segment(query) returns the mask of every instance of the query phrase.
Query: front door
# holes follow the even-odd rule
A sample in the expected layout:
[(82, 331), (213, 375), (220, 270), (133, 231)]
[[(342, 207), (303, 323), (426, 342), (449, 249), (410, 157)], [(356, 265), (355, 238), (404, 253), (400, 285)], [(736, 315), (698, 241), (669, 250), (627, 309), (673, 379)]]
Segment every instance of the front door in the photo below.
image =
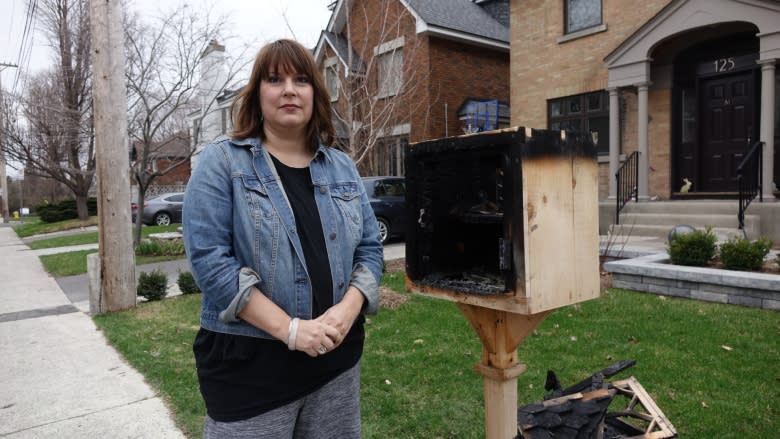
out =
[(754, 127), (753, 76), (750, 72), (702, 80), (701, 87), (702, 122), (699, 155), (699, 188), (693, 188), (698, 192), (738, 192), (736, 169), (748, 147), (749, 137), (755, 135)]

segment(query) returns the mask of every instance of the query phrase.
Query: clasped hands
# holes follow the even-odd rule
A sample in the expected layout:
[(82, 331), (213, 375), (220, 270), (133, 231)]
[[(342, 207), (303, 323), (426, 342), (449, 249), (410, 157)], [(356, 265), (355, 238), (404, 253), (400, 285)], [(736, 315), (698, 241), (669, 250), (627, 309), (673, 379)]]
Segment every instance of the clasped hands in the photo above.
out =
[(295, 349), (304, 352), (313, 357), (327, 353), (338, 347), (349, 332), (361, 309), (364, 300), (362, 294), (358, 290), (351, 288), (342, 300), (328, 309), (325, 313), (312, 320), (299, 320), (297, 327), (297, 333), (295, 337)]

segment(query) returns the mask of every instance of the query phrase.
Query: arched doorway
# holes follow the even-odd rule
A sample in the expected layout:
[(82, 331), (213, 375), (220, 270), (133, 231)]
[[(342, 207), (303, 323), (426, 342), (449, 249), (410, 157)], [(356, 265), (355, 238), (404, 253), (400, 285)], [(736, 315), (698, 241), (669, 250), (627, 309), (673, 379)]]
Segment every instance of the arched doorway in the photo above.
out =
[(684, 178), (692, 182), (691, 193), (714, 197), (735, 197), (738, 191), (736, 170), (751, 142), (757, 139), (759, 131), (760, 97), (760, 67), (757, 63), (759, 48), (757, 29), (749, 23), (731, 23), (720, 26), (716, 34), (710, 29), (691, 32), (677, 37), (678, 41), (694, 42), (678, 52), (674, 58), (672, 117), (672, 196), (682, 196), (679, 190)]

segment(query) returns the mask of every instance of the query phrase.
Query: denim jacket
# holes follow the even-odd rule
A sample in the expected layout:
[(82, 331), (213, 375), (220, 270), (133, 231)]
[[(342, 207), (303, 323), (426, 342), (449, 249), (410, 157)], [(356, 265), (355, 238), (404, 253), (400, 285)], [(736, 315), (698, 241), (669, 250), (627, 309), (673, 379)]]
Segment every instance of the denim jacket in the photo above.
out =
[[(257, 138), (235, 139), (220, 137), (202, 151), (186, 190), (183, 211), (184, 242), (193, 275), (203, 295), (201, 326), (212, 331), (272, 339), (269, 334), (241, 320), (238, 315), (248, 301), (253, 285), (291, 316), (309, 320), (312, 316), (312, 297), (311, 284), (295, 223), (294, 216), (270, 156)], [(309, 165), (316, 203), (323, 229), (333, 283), (333, 303), (339, 303), (350, 285), (357, 287), (365, 297), (364, 313), (376, 313), (379, 302), (378, 284), (381, 278), (383, 254), (377, 223), (355, 165), (345, 153), (320, 145)]]

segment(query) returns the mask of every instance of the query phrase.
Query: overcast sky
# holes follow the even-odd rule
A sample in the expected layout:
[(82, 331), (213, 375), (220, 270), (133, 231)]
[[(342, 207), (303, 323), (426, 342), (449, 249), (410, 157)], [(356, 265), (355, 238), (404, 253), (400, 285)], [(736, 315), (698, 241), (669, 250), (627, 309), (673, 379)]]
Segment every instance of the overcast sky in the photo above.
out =
[[(327, 7), (333, 0), (128, 0), (131, 9), (139, 11), (142, 16), (158, 16), (161, 8), (167, 10), (181, 3), (186, 3), (191, 7), (202, 8), (205, 3), (213, 4), (217, 12), (226, 15), (233, 25), (229, 32), (239, 39), (238, 44), (245, 43), (252, 47), (260, 47), (266, 42), (285, 37), (294, 37), (308, 47), (314, 47), (322, 30), (326, 27), (330, 14)], [(32, 34), (33, 42), (28, 61), (20, 60), (19, 55), (25, 23), (27, 0), (0, 0), (0, 62), (20, 65), (21, 69), (11, 68), (4, 68), (0, 80), (4, 90), (11, 90), (17, 77), (17, 69), (21, 73), (32, 73), (48, 67), (53, 62), (51, 50), (46, 46), (43, 36), (37, 31)], [(16, 93), (23, 85), (23, 81), (17, 80)], [(7, 172), (11, 175), (17, 175), (10, 167)], [(225, 49), (230, 52), (229, 46)]]

